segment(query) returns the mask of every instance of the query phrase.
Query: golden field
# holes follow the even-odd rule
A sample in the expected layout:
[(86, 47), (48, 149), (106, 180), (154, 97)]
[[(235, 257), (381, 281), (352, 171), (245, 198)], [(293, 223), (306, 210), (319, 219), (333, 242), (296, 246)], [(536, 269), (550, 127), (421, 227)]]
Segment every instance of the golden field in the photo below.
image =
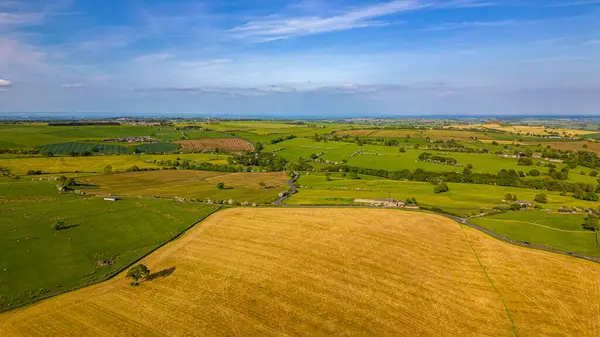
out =
[(0, 314), (0, 336), (133, 336), (233, 336), (317, 335), (464, 336), (478, 335), (497, 336), (600, 336), (600, 265), (564, 256), (508, 245), (441, 216), (422, 213), (371, 209), (261, 209), (233, 208), (214, 214), (181, 237), (142, 260), (156, 275), (138, 287), (132, 287), (122, 274), (106, 282), (49, 299), (27, 308)]
[(445, 130), (414, 130), (392, 129), (366, 129), (362, 130), (350, 130), (336, 131), (336, 134), (342, 136), (346, 135), (349, 136), (392, 138), (404, 138), (408, 136), (412, 137), (423, 138), (429, 137), (433, 141), (441, 140), (445, 141), (453, 139), (459, 141), (465, 141), (485, 139), (494, 139), (489, 136), (481, 133), (465, 131)]
[(162, 155), (151, 155), (140, 154), (136, 155), (117, 155), (97, 156), (75, 157), (66, 157), (62, 156), (50, 157), (19, 158), (9, 159), (0, 159), (0, 167), (10, 168), (16, 174), (26, 174), (28, 170), (41, 170), (46, 173), (70, 173), (77, 172), (98, 173), (103, 172), (104, 168), (108, 165), (112, 166), (113, 171), (122, 171), (135, 165), (141, 168), (158, 168), (161, 166), (151, 163), (155, 160), (170, 160), (174, 161), (178, 158), (196, 161), (209, 162), (216, 165), (223, 164), (227, 164), (227, 156), (223, 155), (207, 154), (184, 154)]
[(473, 128), (480, 129), (492, 129), (504, 131), (517, 134), (545, 135), (550, 135), (550, 132), (556, 132), (572, 137), (582, 135), (597, 133), (597, 131), (583, 130), (572, 129), (562, 128), (547, 128), (543, 126), (514, 125), (505, 126), (498, 124), (474, 124), (470, 125), (456, 125), (448, 126), (460, 129), (469, 129)]

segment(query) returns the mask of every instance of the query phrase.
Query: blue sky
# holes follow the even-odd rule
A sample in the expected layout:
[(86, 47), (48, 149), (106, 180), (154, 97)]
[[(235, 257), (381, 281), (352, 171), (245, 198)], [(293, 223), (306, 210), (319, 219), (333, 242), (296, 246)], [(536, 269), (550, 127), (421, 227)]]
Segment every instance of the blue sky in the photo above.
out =
[(182, 1), (176, 0), (0, 0), (0, 114), (47, 112), (85, 113), (98, 112), (153, 114), (320, 116), (431, 114), (600, 114), (600, 0), (409, 0), (405, 1), (325, 0)]

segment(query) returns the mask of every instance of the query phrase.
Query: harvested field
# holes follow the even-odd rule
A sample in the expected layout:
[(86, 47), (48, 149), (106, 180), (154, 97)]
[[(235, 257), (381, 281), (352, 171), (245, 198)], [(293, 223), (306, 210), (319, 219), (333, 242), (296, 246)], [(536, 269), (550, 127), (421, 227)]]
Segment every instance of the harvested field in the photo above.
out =
[(355, 130), (337, 131), (336, 134), (341, 135), (368, 137), (379, 138), (377, 137), (386, 138), (404, 138), (408, 136), (415, 138), (424, 138), (429, 137), (432, 141), (441, 140), (445, 141), (453, 139), (459, 141), (468, 141), (476, 139), (492, 139), (491, 137), (483, 133), (467, 131), (439, 130), (415, 130), (393, 129), (386, 129), (372, 130), (366, 129), (368, 130)]
[(220, 150), (236, 152), (237, 151), (250, 151), (254, 150), (254, 146), (249, 142), (245, 140), (237, 138), (213, 138), (211, 139), (189, 140), (179, 141), (177, 142), (183, 150), (204, 150), (213, 151), (218, 149)]
[(0, 335), (12, 336), (71, 335), (103, 335), (107, 336), (154, 335), (333, 335), (456, 336), (473, 335), (508, 336), (553, 335), (596, 336), (600, 334), (600, 265), (564, 256), (509, 245), (440, 216), (420, 213), (389, 210), (341, 209), (238, 209), (226, 210), (213, 215), (177, 240), (160, 249), (143, 260), (154, 273), (152, 279), (132, 288), (122, 274), (107, 282), (53, 298), (33, 306), (0, 315)]

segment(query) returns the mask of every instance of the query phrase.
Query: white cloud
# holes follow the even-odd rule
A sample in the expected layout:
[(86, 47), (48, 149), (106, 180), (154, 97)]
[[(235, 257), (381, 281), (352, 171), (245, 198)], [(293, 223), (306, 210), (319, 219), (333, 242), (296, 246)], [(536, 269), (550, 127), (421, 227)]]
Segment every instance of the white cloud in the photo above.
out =
[(308, 35), (359, 28), (385, 25), (388, 23), (371, 20), (373, 19), (397, 13), (415, 10), (432, 6), (420, 0), (407, 0), (401, 1), (397, 0), (392, 2), (384, 3), (347, 11), (342, 14), (327, 17), (313, 16), (291, 17), (279, 18), (271, 16), (265, 17), (261, 19), (250, 21), (243, 25), (235, 27), (231, 30), (236, 36), (242, 38), (253, 37), (262, 42), (277, 40), (297, 36)]
[(83, 86), (83, 84), (81, 83), (71, 83), (67, 84), (63, 84), (62, 87), (69, 88), (78, 88)]
[(0, 79), (0, 87), (8, 87), (12, 85), (12, 82), (8, 80), (4, 79)]

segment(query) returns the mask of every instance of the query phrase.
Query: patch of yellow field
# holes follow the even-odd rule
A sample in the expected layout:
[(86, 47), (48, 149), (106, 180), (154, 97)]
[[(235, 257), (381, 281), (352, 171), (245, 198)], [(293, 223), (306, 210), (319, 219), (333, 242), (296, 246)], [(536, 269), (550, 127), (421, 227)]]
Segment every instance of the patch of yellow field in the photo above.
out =
[(223, 155), (207, 154), (178, 154), (176, 155), (120, 155), (100, 156), (78, 157), (40, 157), (30, 158), (0, 159), (0, 167), (10, 168), (16, 174), (26, 174), (28, 170), (41, 170), (47, 173), (64, 173), (83, 172), (94, 173), (103, 172), (104, 168), (108, 165), (112, 166), (113, 171), (120, 170), (122, 171), (135, 165), (141, 168), (157, 168), (160, 166), (152, 163), (152, 161), (157, 160), (177, 160), (177, 158), (198, 161), (206, 161), (216, 165), (227, 163), (227, 156)]
[(440, 216), (422, 213), (371, 209), (257, 209), (237, 208), (223, 211), (213, 215), (180, 238), (146, 257), (142, 262), (159, 276), (136, 287), (130, 286), (122, 274), (106, 282), (59, 296), (30, 307), (0, 314), (0, 336), (36, 336), (57, 335), (144, 336), (319, 335), (469, 336), (474, 335), (503, 336), (553, 335), (596, 336), (600, 333), (600, 265), (568, 257), (511, 246)]
[(445, 130), (413, 130), (391, 129), (366, 129), (364, 130), (352, 130), (336, 131), (336, 134), (341, 135), (368, 137), (397, 138), (404, 138), (408, 136), (415, 138), (424, 138), (429, 137), (430, 139), (435, 141), (440, 140), (444, 141), (453, 139), (459, 141), (467, 141), (485, 139), (493, 139), (483, 133), (467, 131)]
[(459, 129), (469, 129), (473, 128), (478, 129), (492, 129), (504, 131), (517, 134), (544, 135), (550, 135), (551, 132), (557, 132), (562, 135), (566, 135), (570, 137), (595, 133), (598, 131), (583, 130), (560, 128), (547, 128), (543, 126), (512, 125), (506, 126), (498, 124), (478, 124), (466, 125), (462, 125), (457, 125), (447, 126)]

